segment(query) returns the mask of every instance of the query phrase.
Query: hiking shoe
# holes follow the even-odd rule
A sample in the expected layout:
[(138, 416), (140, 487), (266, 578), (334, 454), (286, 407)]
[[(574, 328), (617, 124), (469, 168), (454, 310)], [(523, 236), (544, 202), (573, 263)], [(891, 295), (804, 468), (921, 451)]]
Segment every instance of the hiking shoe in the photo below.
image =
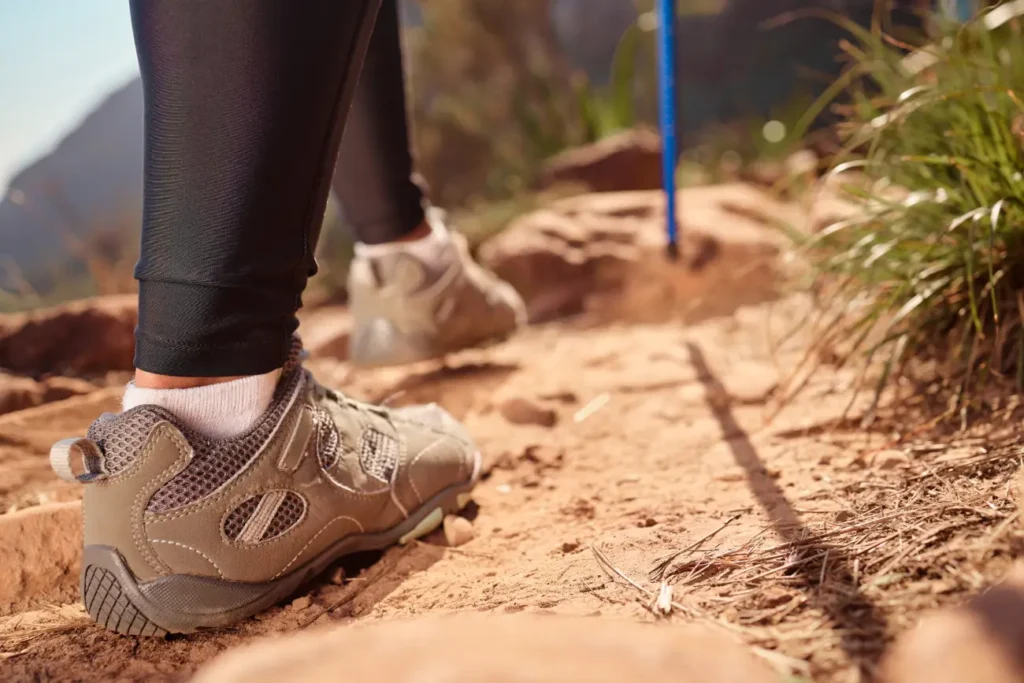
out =
[(397, 365), (437, 358), (452, 352), (506, 339), (526, 322), (525, 306), (517, 291), (473, 261), (464, 238), (446, 229), (440, 210), (430, 208), (426, 216), (434, 234), (425, 238), (433, 243), (417, 249), (416, 244), (364, 247), (358, 249), (350, 267), (348, 285), (353, 327), (350, 344), (350, 360), (355, 366)]
[(346, 554), (408, 542), (438, 527), (445, 514), (461, 509), (480, 473), (480, 457), (467, 434), (445, 411), (435, 405), (389, 410), (353, 400), (318, 384), (308, 371), (297, 365), (285, 369), (270, 408), (248, 433), (217, 441), (192, 432), (167, 411), (157, 406), (140, 406), (123, 413), (104, 415), (89, 428), (88, 437), (61, 441), (51, 450), (51, 462), (61, 478), (84, 482), (85, 547), (81, 573), (82, 600), (93, 619), (110, 630), (129, 635), (164, 635), (232, 625), (289, 597), (300, 585)]

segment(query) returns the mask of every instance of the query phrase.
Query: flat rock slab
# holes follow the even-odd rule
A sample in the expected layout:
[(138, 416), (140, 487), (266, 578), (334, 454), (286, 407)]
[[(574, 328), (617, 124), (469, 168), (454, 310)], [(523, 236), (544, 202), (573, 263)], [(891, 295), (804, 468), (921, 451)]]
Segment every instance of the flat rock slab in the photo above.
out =
[(81, 504), (77, 501), (38, 506), (9, 514), (0, 515), (0, 616), (47, 602), (59, 603), (76, 600), (82, 547), (82, 523)]
[(779, 255), (786, 242), (779, 225), (798, 227), (807, 222), (806, 212), (794, 204), (778, 201), (765, 192), (745, 184), (690, 188), (680, 192), (681, 259), (673, 262), (666, 258), (664, 194), (657, 191), (593, 193), (560, 200), (551, 206), (520, 217), (480, 249), (481, 260), (522, 294), (531, 321), (538, 322), (586, 312), (596, 322), (607, 320), (641, 322), (676, 317), (692, 322), (729, 313), (740, 306), (771, 300), (777, 295)]
[(567, 681), (670, 683), (777, 683), (779, 679), (766, 666), (733, 640), (694, 626), (644, 624), (613, 620), (546, 616), (462, 614), (352, 627), (342, 627), (265, 640), (221, 656), (199, 672), (193, 683), (268, 683), (282, 681), (368, 683), (480, 683), (563, 683)]

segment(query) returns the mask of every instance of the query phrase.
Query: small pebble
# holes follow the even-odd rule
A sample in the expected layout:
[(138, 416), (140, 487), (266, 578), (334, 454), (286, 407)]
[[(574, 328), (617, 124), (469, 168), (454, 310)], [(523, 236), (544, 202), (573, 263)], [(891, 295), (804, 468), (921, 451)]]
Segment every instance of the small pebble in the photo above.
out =
[(512, 489), (510, 485), (506, 484), (499, 484), (496, 488), (499, 493), (506, 494), (510, 493)]
[(444, 518), (443, 525), (443, 531), (448, 547), (458, 547), (467, 543), (475, 537), (475, 533), (471, 523), (466, 519), (462, 517), (454, 515), (449, 515)]
[(557, 422), (557, 413), (553, 410), (521, 397), (515, 397), (504, 401), (498, 409), (501, 414), (509, 423), (521, 425), (531, 424), (546, 427), (553, 427)]
[(338, 585), (343, 585), (345, 578), (345, 572), (343, 567), (337, 567), (332, 573), (330, 580), (333, 584)]
[(567, 541), (562, 543), (561, 549), (563, 553), (569, 553), (579, 548), (579, 542), (575, 541)]
[(301, 610), (305, 609), (310, 606), (311, 600), (309, 596), (301, 596), (292, 601), (291, 605), (292, 609)]

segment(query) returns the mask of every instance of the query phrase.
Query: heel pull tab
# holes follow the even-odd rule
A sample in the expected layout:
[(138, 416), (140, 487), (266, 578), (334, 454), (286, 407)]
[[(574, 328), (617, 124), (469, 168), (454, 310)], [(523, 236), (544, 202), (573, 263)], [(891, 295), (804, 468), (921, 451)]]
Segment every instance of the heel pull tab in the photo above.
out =
[(107, 478), (108, 474), (104, 468), (103, 453), (98, 444), (88, 438), (75, 437), (59, 441), (51, 447), (49, 458), (51, 467), (60, 479), (70, 482), (85, 483), (91, 483)]

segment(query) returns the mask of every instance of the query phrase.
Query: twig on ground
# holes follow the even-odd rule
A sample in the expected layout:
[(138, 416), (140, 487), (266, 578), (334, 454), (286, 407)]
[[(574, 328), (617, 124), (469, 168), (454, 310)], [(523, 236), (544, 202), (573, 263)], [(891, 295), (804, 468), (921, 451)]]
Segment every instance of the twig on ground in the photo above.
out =
[(685, 548), (673, 552), (659, 560), (651, 572), (651, 577), (655, 580), (662, 581), (668, 568), (675, 559), (684, 554), (699, 549), (704, 543), (712, 538), (742, 516), (742, 514), (734, 514), (721, 525), (717, 528), (704, 536)]
[(579, 410), (574, 415), (574, 422), (578, 424), (583, 422), (607, 404), (610, 400), (610, 395), (607, 391), (596, 397)]
[[(673, 600), (669, 600), (670, 607), (690, 617), (726, 632), (755, 654), (769, 663), (778, 671), (790, 674), (808, 675), (810, 671), (808, 662), (790, 657), (778, 652), (771, 651), (753, 644), (758, 639), (743, 628), (725, 621), (717, 617), (712, 617), (697, 608), (687, 606)], [(608, 573), (620, 578), (632, 587), (649, 597), (654, 596), (654, 592), (644, 587), (613, 564), (607, 556), (593, 544), (591, 549), (600, 566)]]

